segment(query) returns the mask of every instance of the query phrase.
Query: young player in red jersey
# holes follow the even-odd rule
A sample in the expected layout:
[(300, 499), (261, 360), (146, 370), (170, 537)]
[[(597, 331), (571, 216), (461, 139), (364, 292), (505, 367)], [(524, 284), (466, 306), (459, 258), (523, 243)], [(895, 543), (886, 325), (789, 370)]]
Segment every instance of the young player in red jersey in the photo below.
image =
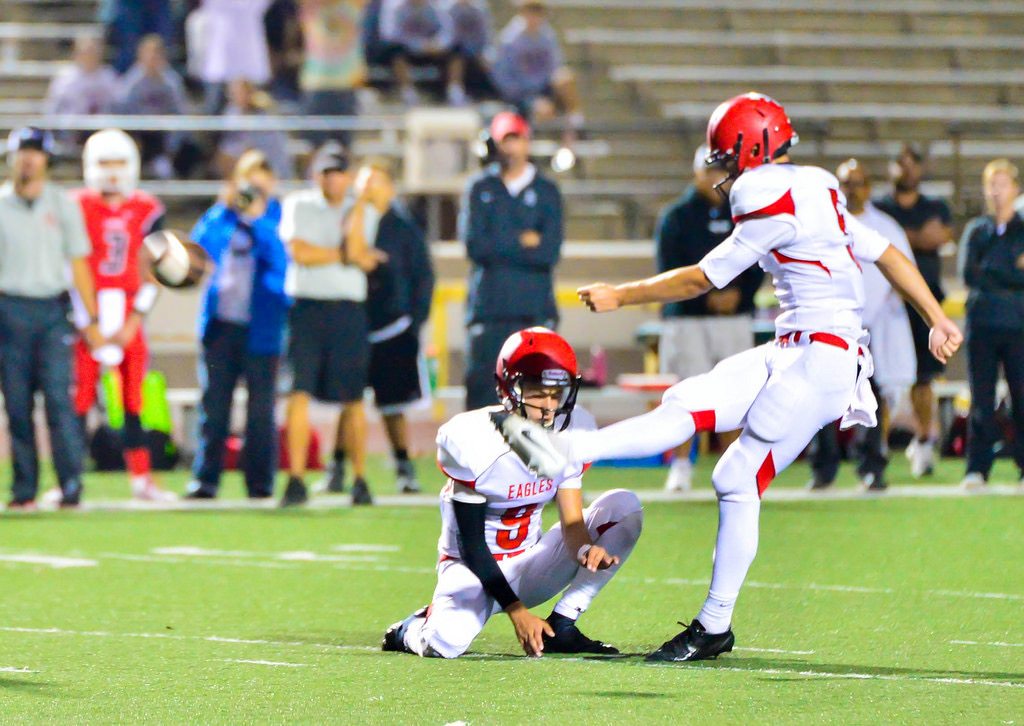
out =
[[(103, 367), (118, 369), (121, 377), (125, 416), (124, 430), (125, 460), (130, 476), (133, 496), (139, 500), (164, 501), (176, 498), (155, 484), (151, 476), (149, 453), (144, 440), (140, 420), (143, 379), (147, 369), (148, 349), (142, 326), (158, 295), (158, 286), (152, 281), (148, 257), (140, 254), (145, 236), (161, 228), (165, 211), (163, 205), (151, 195), (136, 189), (140, 164), (138, 147), (124, 131), (107, 128), (90, 136), (83, 149), (84, 188), (76, 192), (92, 246), (89, 262), (95, 279), (99, 328), (105, 343), (91, 350), (81, 339), (75, 345), (76, 379), (75, 411), (83, 419), (96, 400), (96, 387)], [(81, 303), (75, 300), (76, 316), (82, 315)]]

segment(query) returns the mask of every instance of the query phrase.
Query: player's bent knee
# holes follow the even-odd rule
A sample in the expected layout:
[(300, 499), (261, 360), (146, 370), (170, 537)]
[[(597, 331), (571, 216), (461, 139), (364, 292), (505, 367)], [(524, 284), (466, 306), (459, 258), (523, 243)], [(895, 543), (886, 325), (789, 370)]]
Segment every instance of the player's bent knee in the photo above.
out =
[(596, 499), (589, 507), (592, 511), (599, 511), (608, 512), (610, 520), (617, 520), (634, 513), (642, 513), (642, 505), (637, 495), (629, 489), (614, 489), (605, 492)]
[(762, 462), (756, 461), (758, 457), (752, 452), (745, 450), (743, 446), (735, 444), (727, 449), (716, 465), (712, 475), (712, 482), (719, 499), (726, 499), (734, 501), (755, 501), (759, 499), (756, 479), (758, 469)]

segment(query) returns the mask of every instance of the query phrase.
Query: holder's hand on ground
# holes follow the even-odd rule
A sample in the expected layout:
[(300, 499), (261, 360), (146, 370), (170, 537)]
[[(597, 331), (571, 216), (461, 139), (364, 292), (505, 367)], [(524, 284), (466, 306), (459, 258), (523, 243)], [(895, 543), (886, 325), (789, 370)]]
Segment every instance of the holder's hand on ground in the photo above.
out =
[(532, 657), (540, 657), (543, 652), (543, 637), (544, 633), (553, 638), (555, 633), (547, 621), (534, 615), (525, 607), (521, 601), (511, 604), (506, 611), (512, 622), (518, 639), (525, 653)]
[(622, 304), (622, 294), (615, 286), (604, 283), (595, 283), (590, 285), (578, 288), (577, 293), (581, 301), (594, 312), (607, 312), (617, 310)]
[(947, 318), (943, 318), (935, 323), (929, 334), (929, 350), (936, 359), (945, 364), (948, 360), (958, 349), (964, 340), (957, 325)]
[(590, 545), (582, 554), (579, 558), (580, 565), (592, 572), (607, 569), (619, 563), (621, 558), (610, 555), (604, 548), (597, 545)]

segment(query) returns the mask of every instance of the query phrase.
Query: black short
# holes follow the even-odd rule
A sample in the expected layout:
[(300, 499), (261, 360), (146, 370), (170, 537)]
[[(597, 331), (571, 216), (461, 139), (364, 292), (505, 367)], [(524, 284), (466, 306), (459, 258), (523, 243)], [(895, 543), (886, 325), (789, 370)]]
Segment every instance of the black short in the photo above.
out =
[(915, 385), (927, 385), (944, 373), (945, 366), (932, 355), (929, 349), (929, 340), (930, 328), (914, 309), (907, 305), (917, 362), (917, 369)]
[(398, 412), (406, 406), (422, 399), (426, 396), (423, 382), (424, 376), (419, 357), (419, 344), (417, 330), (409, 328), (393, 338), (371, 344), (369, 379), (370, 385), (373, 389), (377, 408), (386, 414)]
[(292, 376), (292, 391), (303, 391), (322, 401), (347, 403), (361, 400), (367, 383), (369, 348), (366, 314), (363, 303), (339, 300), (297, 299), (289, 312), (289, 330), (288, 361)]

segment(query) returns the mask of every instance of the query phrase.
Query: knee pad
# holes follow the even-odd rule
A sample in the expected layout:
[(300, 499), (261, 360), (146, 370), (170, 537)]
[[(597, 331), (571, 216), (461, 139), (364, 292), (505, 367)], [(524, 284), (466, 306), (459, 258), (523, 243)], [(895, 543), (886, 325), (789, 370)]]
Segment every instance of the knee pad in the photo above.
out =
[(712, 476), (712, 482), (719, 499), (725, 499), (735, 501), (759, 501), (756, 477), (762, 461), (755, 461), (756, 457), (753, 453), (744, 449), (740, 442), (736, 442), (726, 450), (715, 467)]

